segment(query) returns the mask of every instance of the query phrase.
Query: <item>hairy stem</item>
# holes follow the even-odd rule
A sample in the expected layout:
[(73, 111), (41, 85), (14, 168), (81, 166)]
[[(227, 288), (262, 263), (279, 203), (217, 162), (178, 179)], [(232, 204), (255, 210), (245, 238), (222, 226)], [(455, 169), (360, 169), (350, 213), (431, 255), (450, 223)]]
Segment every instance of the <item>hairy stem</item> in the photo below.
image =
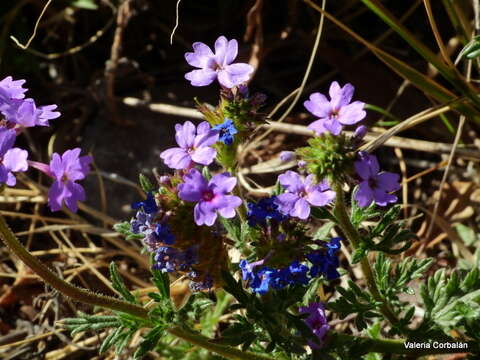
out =
[[(335, 182), (333, 186), (334, 190), (336, 193), (335, 214), (337, 218), (340, 228), (351, 244), (353, 249), (357, 249), (361, 241), (360, 235), (354, 227), (351, 222), (346, 209), (344, 198), (344, 194), (341, 183)], [(396, 324), (398, 321), (397, 317), (389, 305), (382, 296), (377, 288), (372, 269), (367, 257), (366, 256), (362, 258), (360, 265), (365, 276), (368, 288), (374, 298), (378, 301), (382, 303), (381, 310), (384, 316), (389, 320), (392, 325)]]
[(245, 359), (246, 360), (274, 360), (271, 358), (263, 355), (250, 352), (245, 352), (233, 347), (222, 345), (217, 344), (213, 342), (209, 339), (199, 334), (193, 332), (189, 330), (178, 327), (173, 327), (167, 330), (171, 334), (188, 342), (210, 351), (218, 354), (228, 359), (237, 360)]
[(143, 319), (148, 319), (148, 311), (141, 306), (130, 303), (108, 296), (93, 293), (84, 289), (79, 288), (62, 280), (36, 258), (28, 252), (18, 240), (7, 224), (3, 216), (0, 214), (0, 237), (7, 247), (48, 284), (66, 296), (80, 302), (130, 314)]

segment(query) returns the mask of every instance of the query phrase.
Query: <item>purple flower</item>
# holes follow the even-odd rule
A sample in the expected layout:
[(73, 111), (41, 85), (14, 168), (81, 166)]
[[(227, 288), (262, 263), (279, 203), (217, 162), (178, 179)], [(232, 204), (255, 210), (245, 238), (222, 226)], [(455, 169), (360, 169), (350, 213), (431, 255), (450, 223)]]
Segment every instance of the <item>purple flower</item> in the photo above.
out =
[(13, 80), (11, 76), (7, 76), (7, 77), (0, 81), (0, 101), (7, 102), (11, 99), (20, 99), (24, 98), (24, 93), (28, 90), (22, 87), (26, 80)]
[(368, 129), (365, 125), (361, 125), (357, 127), (354, 132), (353, 137), (356, 140), (361, 140), (364, 138), (368, 131)]
[(82, 186), (74, 181), (84, 179), (90, 170), (89, 166), (92, 160), (91, 156), (85, 156), (79, 157), (81, 150), (79, 147), (74, 149), (65, 151), (61, 156), (57, 153), (53, 153), (49, 166), (49, 173), (55, 180), (50, 189), (48, 195), (49, 205), (52, 211), (59, 211), (62, 207), (63, 201), (71, 211), (76, 212), (78, 207), (77, 201), (85, 201), (85, 192)]
[(238, 50), (238, 44), (235, 39), (228, 41), (224, 36), (220, 36), (215, 43), (215, 54), (206, 44), (199, 42), (194, 42), (193, 47), (194, 52), (185, 53), (185, 60), (192, 66), (200, 69), (194, 70), (186, 74), (185, 78), (190, 81), (192, 86), (205, 86), (211, 84), (217, 77), (219, 82), (224, 88), (230, 88), (248, 81), (254, 70), (250, 64), (240, 63), (231, 64), (237, 56)]
[(313, 184), (313, 175), (308, 175), (304, 181), (302, 179), (298, 173), (291, 171), (287, 171), (287, 172), (279, 176), (278, 179), (281, 185), (288, 191), (277, 196), (275, 203), (278, 205), (280, 211), (291, 216), (300, 218), (304, 220), (308, 218), (310, 214), (310, 205), (317, 206), (324, 206), (331, 202), (335, 197), (335, 192), (331, 190), (326, 180), (325, 180), (318, 184)]
[(132, 209), (137, 210), (138, 210), (143, 207), (144, 212), (148, 214), (156, 214), (158, 211), (158, 207), (156, 203), (155, 198), (152, 192), (148, 192), (146, 200), (138, 202), (136, 202), (131, 205)]
[(180, 200), (191, 202), (197, 202), (194, 209), (194, 217), (196, 225), (203, 225), (212, 226), (217, 218), (217, 213), (226, 218), (233, 218), (235, 215), (235, 208), (241, 205), (242, 201), (239, 197), (229, 194), (235, 186), (237, 181), (235, 177), (230, 177), (228, 173), (218, 174), (212, 177), (208, 182), (197, 169), (191, 169), (190, 172), (183, 177), (184, 182), (178, 186)]
[(355, 162), (355, 168), (357, 173), (361, 179), (358, 190), (355, 197), (360, 207), (368, 207), (373, 201), (380, 206), (385, 206), (390, 203), (396, 203), (397, 197), (389, 193), (400, 189), (399, 179), (399, 175), (389, 172), (380, 172), (378, 161), (376, 157), (365, 152), (359, 152), (360, 160)]
[(308, 307), (300, 307), (298, 311), (302, 314), (308, 314), (308, 317), (304, 319), (305, 323), (306, 323), (313, 333), (318, 339), (319, 345), (312, 341), (308, 341), (310, 347), (316, 349), (320, 348), (325, 337), (330, 328), (326, 317), (324, 303), (310, 303)]
[(48, 121), (59, 117), (61, 112), (53, 111), (58, 107), (55, 105), (49, 105), (37, 107), (34, 100), (30, 98), (25, 99), (11, 99), (8, 104), (1, 107), (1, 111), (7, 121), (25, 127), (32, 127), (37, 125), (42, 126), (49, 126)]
[(203, 165), (208, 165), (212, 163), (216, 155), (216, 150), (210, 146), (218, 141), (219, 135), (218, 131), (213, 131), (207, 121), (200, 123), (195, 129), (195, 125), (188, 120), (182, 125), (177, 123), (175, 126), (176, 133), (175, 138), (179, 147), (170, 148), (162, 152), (160, 156), (168, 167), (175, 169), (186, 169), (192, 166), (192, 163), (197, 163)]
[(362, 120), (367, 115), (363, 109), (365, 104), (359, 101), (350, 102), (354, 92), (354, 88), (351, 84), (347, 84), (342, 88), (335, 80), (330, 86), (329, 93), (330, 97), (330, 101), (322, 93), (314, 93), (310, 95), (310, 100), (305, 101), (304, 105), (306, 109), (319, 118), (318, 120), (311, 123), (308, 127), (319, 135), (327, 131), (335, 135), (339, 135), (344, 125), (352, 125)]
[(9, 186), (14, 186), (16, 183), (16, 179), (12, 172), (25, 172), (28, 168), (28, 164), (27, 159), (28, 155), (28, 151), (18, 148), (13, 148), (16, 137), (16, 133), (14, 129), (0, 128), (0, 184), (4, 183)]

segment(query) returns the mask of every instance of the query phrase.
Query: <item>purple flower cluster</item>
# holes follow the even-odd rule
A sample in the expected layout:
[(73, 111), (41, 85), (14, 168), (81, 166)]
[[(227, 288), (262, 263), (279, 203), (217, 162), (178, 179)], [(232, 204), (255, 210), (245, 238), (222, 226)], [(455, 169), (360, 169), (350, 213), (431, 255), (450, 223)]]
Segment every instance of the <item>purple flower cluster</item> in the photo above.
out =
[(397, 201), (397, 196), (390, 193), (400, 189), (399, 178), (398, 174), (387, 172), (380, 172), (379, 164), (375, 155), (371, 155), (365, 152), (358, 152), (359, 160), (355, 162), (355, 168), (357, 173), (361, 180), (355, 197), (360, 207), (367, 207), (373, 202), (380, 206), (384, 206)]
[(312, 264), (310, 267), (297, 260), (292, 261), (288, 267), (277, 269), (272, 268), (268, 266), (263, 266), (267, 260), (265, 259), (250, 263), (244, 259), (240, 261), (239, 266), (242, 272), (242, 279), (246, 281), (253, 292), (263, 295), (271, 289), (276, 290), (280, 290), (290, 285), (308, 285), (311, 279), (324, 275), (327, 280), (334, 280), (340, 276), (337, 270), (339, 263), (337, 253), (341, 245), (340, 238), (334, 238), (328, 243), (322, 243), (324, 248), (306, 255), (306, 257)]
[(309, 174), (304, 181), (298, 173), (291, 171), (287, 171), (287, 172), (279, 176), (278, 179), (280, 183), (286, 190), (286, 192), (277, 196), (275, 203), (278, 207), (278, 210), (284, 214), (304, 220), (308, 218), (310, 214), (310, 206), (324, 206), (330, 203), (335, 197), (335, 192), (331, 190), (326, 180), (325, 180), (318, 184), (313, 184), (314, 176)]
[(60, 113), (54, 110), (58, 107), (55, 105), (37, 106), (32, 98), (25, 98), (24, 93), (28, 90), (22, 87), (26, 80), (13, 80), (10, 76), (0, 81), (0, 110), (6, 121), (9, 128), (17, 127), (17, 128), (38, 126), (47, 126), (49, 125), (48, 121), (59, 117)]
[(12, 187), (17, 183), (13, 172), (23, 172), (28, 170), (29, 165), (38, 169), (54, 179), (53, 183), (48, 193), (48, 203), (52, 211), (61, 210), (63, 202), (72, 211), (76, 212), (78, 208), (77, 201), (85, 201), (85, 193), (83, 187), (76, 182), (85, 178), (89, 171), (89, 166), (92, 160), (90, 156), (79, 157), (81, 149), (68, 150), (62, 155), (54, 153), (49, 164), (45, 164), (27, 160), (29, 151), (13, 147), (17, 135), (21, 133), (24, 128), (38, 126), (49, 126), (49, 120), (60, 117), (60, 113), (56, 111), (57, 105), (37, 106), (34, 100), (30, 98), (26, 98), (24, 93), (28, 90), (22, 87), (26, 80), (13, 80), (10, 76), (0, 81), (0, 111), (4, 118), (0, 125), (0, 182)]
[(335, 135), (339, 135), (345, 125), (353, 125), (365, 118), (366, 114), (364, 110), (364, 103), (359, 101), (355, 101), (351, 103), (354, 91), (354, 87), (349, 83), (342, 87), (335, 80), (330, 86), (329, 92), (330, 100), (324, 95), (320, 93), (314, 93), (310, 95), (310, 99), (304, 102), (305, 108), (319, 119), (310, 124), (308, 127), (319, 135), (327, 131)]
[(314, 303), (310, 303), (308, 307), (299, 307), (299, 314), (309, 314), (304, 320), (313, 333), (318, 339), (316, 342), (308, 341), (309, 346), (314, 349), (318, 349), (322, 347), (324, 339), (326, 335), (330, 328), (325, 312), (325, 308), (323, 303), (318, 303)]
[(194, 86), (205, 86), (210, 85), (216, 78), (222, 86), (229, 89), (239, 85), (249, 80), (254, 70), (251, 65), (243, 63), (233, 63), (238, 53), (238, 42), (234, 39), (229, 41), (224, 36), (220, 36), (215, 43), (215, 53), (206, 44), (196, 41), (193, 45), (194, 52), (189, 52), (185, 54), (185, 58), (188, 64), (199, 69), (186, 73), (185, 78)]

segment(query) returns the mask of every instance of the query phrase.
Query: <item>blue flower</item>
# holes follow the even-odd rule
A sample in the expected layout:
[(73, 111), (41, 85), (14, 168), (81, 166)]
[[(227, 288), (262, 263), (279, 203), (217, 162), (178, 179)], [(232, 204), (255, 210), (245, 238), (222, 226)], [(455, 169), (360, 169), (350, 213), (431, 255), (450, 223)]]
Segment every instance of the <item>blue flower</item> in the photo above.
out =
[(326, 252), (318, 250), (310, 253), (306, 255), (307, 259), (312, 263), (312, 267), (310, 269), (310, 276), (313, 277), (324, 275), (328, 280), (332, 280), (337, 279), (340, 275), (337, 269), (340, 264), (337, 254), (341, 246), (341, 238), (337, 237), (336, 238), (332, 238), (330, 242), (324, 244), (327, 251)]
[(144, 201), (136, 202), (131, 205), (132, 209), (138, 210), (143, 207), (144, 212), (148, 214), (154, 214), (158, 212), (158, 207), (155, 200), (154, 196), (152, 192), (147, 193), (147, 199)]
[(271, 283), (274, 279), (274, 275), (276, 270), (268, 267), (264, 267), (256, 273), (254, 278), (250, 285), (250, 286), (254, 292), (262, 295), (268, 292)]
[(219, 140), (223, 142), (223, 143), (227, 145), (231, 145), (233, 143), (234, 139), (234, 135), (238, 133), (238, 132), (232, 120), (226, 118), (224, 122), (221, 124), (217, 125), (212, 128), (212, 130), (217, 131), (219, 131)]
[(289, 276), (289, 282), (291, 285), (298, 284), (307, 285), (309, 281), (307, 274), (309, 269), (306, 265), (302, 264), (298, 261), (293, 261), (288, 268)]
[(260, 200), (256, 203), (247, 203), (248, 210), (247, 215), (248, 223), (251, 227), (258, 225), (265, 225), (267, 220), (274, 220), (280, 222), (286, 219), (286, 216), (278, 210), (278, 206), (275, 202), (277, 198), (274, 196), (269, 198), (264, 198)]
[(175, 236), (171, 233), (170, 227), (166, 224), (157, 223), (154, 232), (158, 240), (163, 243), (170, 245), (174, 243)]
[(183, 251), (176, 248), (171, 247), (167, 246), (161, 246), (156, 249), (154, 257), (154, 263), (152, 267), (157, 270), (164, 272), (183, 271), (187, 271), (191, 270), (191, 266), (198, 262), (198, 253), (196, 247), (191, 247)]

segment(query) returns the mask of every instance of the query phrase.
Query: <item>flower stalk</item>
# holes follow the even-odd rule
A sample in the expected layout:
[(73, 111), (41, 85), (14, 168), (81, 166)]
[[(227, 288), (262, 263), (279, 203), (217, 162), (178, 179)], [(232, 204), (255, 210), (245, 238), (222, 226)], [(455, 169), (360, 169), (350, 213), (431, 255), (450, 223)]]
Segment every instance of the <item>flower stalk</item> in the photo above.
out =
[[(337, 181), (333, 185), (333, 189), (336, 193), (335, 209), (335, 213), (339, 226), (344, 234), (351, 244), (353, 249), (356, 250), (360, 244), (361, 239), (359, 234), (352, 224), (349, 217), (346, 209), (342, 184)], [(376, 285), (376, 284), (371, 266), (367, 257), (366, 256), (361, 259), (360, 265), (365, 276), (368, 288), (375, 300), (382, 303), (381, 308), (382, 313), (389, 321), (394, 326), (398, 321), (397, 317), (389, 305), (381, 295)]]

